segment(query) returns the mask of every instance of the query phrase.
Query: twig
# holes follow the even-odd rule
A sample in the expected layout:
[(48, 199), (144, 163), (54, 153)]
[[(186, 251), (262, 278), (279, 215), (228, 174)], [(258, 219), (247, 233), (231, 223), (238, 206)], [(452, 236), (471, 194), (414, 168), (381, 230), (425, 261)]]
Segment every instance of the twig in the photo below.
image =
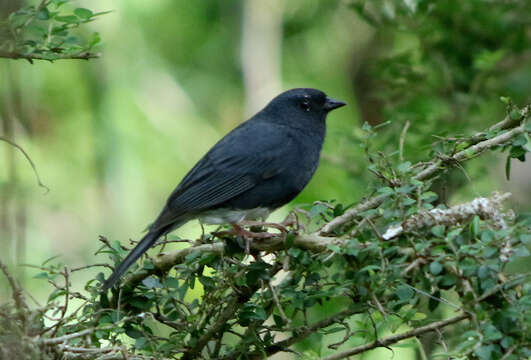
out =
[(64, 342), (75, 338), (80, 337), (93, 333), (94, 331), (101, 330), (112, 329), (116, 327), (114, 323), (113, 325), (99, 327), (97, 328), (95, 327), (82, 330), (81, 331), (53, 338), (41, 338), (35, 342), (39, 344), (48, 345), (59, 344)]
[[(38, 172), (36, 168), (36, 166), (30, 157), (23, 148), (14, 142), (10, 140), (3, 136), (0, 136), (0, 141), (3, 141), (18, 149), (25, 157), (29, 163), (32, 168), (37, 181), (38, 186), (39, 186), (45, 189), (45, 194), (49, 192), (51, 190), (44, 184), (43, 184), (41, 180)], [(1, 51), (0, 54), (1, 56)]]
[(69, 272), (66, 266), (65, 265), (63, 274), (65, 282), (65, 287), (64, 285), (65, 293), (65, 302), (61, 309), (61, 314), (59, 319), (60, 320), (55, 323), (53, 327), (54, 329), (51, 334), (50, 337), (54, 337), (62, 324), (63, 324), (68, 306), (70, 293), (69, 278)]
[[(227, 305), (210, 328), (194, 342), (194, 347), (185, 352), (181, 360), (186, 360), (197, 359), (197, 355), (199, 355), (210, 340), (223, 329), (223, 327), (227, 325), (227, 321), (231, 319), (241, 306), (248, 301), (251, 297), (261, 286), (255, 285), (253, 287), (235, 290), (232, 296), (227, 301)], [(279, 264), (275, 264), (269, 271), (269, 277), (272, 278), (283, 268)]]
[(491, 198), (480, 197), (466, 203), (454, 206), (447, 210), (435, 209), (414, 215), (409, 218), (403, 223), (390, 226), (383, 235), (384, 240), (395, 238), (403, 233), (414, 231), (439, 224), (449, 225), (467, 222), (476, 215), (483, 219), (492, 219), (497, 227), (502, 228), (506, 227), (503, 217), (500, 211), (503, 201), (510, 197), (511, 193), (500, 194), (495, 192)]
[[(166, 271), (170, 269), (174, 266), (181, 263), (185, 260), (186, 256), (194, 252), (223, 254), (225, 247), (225, 243), (219, 242), (209, 244), (205, 244), (193, 246), (165, 254), (161, 254), (153, 259), (153, 269), (143, 269), (132, 274), (125, 278), (122, 286), (127, 289), (133, 288), (139, 284), (144, 278), (162, 271)], [(322, 251), (327, 249), (329, 245), (333, 244), (342, 245), (344, 240), (332, 237), (324, 237), (313, 234), (301, 234), (294, 237), (293, 245), (313, 251)], [(271, 251), (284, 249), (286, 245), (282, 235), (251, 242), (250, 245), (251, 249), (261, 251)]]
[(324, 360), (338, 360), (376, 348), (381, 347), (387, 347), (390, 345), (405, 339), (418, 336), (428, 332), (435, 331), (468, 318), (470, 318), (468, 314), (464, 313), (445, 320), (434, 322), (424, 326), (399, 334), (382, 338), (373, 342), (366, 344), (338, 353), (334, 354), (323, 359)]
[(31, 63), (33, 63), (33, 60), (46, 60), (52, 62), (56, 60), (74, 59), (87, 60), (101, 57), (99, 53), (94, 53), (86, 51), (70, 54), (66, 54), (54, 53), (52, 59), (48, 56), (40, 54), (25, 54), (17, 52), (0, 51), (0, 58), (15, 59), (23, 59), (27, 60)]
[[(506, 143), (510, 140), (525, 132), (524, 124), (521, 125), (506, 132), (490, 139), (478, 142), (464, 150), (446, 158), (444, 162), (440, 159), (434, 161), (426, 168), (413, 177), (413, 179), (421, 181), (429, 178), (440, 171), (444, 168), (443, 164), (447, 164), (458, 163), (470, 159), (487, 150), (502, 144)], [(358, 205), (348, 210), (342, 215), (335, 218), (324, 226), (318, 233), (322, 236), (333, 233), (338, 228), (348, 225), (363, 212), (377, 207), (383, 203), (390, 195), (383, 194), (371, 198)], [(521, 118), (518, 123), (531, 114), (531, 104), (521, 110)], [(503, 129), (509, 125), (515, 125), (512, 123), (508, 123), (506, 119), (501, 122), (492, 126), (491, 129)], [(472, 139), (483, 139), (485, 135), (481, 132), (481, 136), (473, 136)]]
[(0, 260), (0, 268), (3, 273), (7, 279), (9, 283), (12, 290), (12, 296), (16, 306), (20, 313), (22, 314), (29, 309), (29, 308), (24, 297), (23, 292), (21, 288), (18, 284), (16, 280), (12, 277), (8, 270), (6, 265)]
[[(269, 356), (281, 351), (286, 351), (292, 345), (302, 340), (319, 329), (325, 328), (333, 324), (341, 321), (355, 314), (361, 313), (367, 310), (366, 306), (344, 310), (330, 317), (317, 322), (310, 326), (303, 326), (300, 328), (293, 331), (294, 335), (284, 340), (275, 343), (267, 347), (262, 351), (255, 351), (247, 354), (247, 359), (263, 359), (264, 352), (268, 356)], [(238, 355), (223, 358), (224, 360), (235, 359)]]
[(289, 325), (290, 321), (287, 317), (281, 305), (278, 297), (274, 288), (271, 283), (271, 281), (269, 281), (268, 284), (269, 289), (272, 295), (272, 297), (279, 311), (280, 315), (285, 323)]
[(112, 270), (114, 269), (113, 267), (108, 264), (104, 263), (100, 263), (96, 264), (92, 264), (71, 269), (70, 272), (74, 272), (78, 271), (83, 270), (94, 267), (106, 267)]
[(410, 122), (408, 121), (407, 120), (403, 128), (400, 136), (399, 147), (399, 158), (402, 163), (404, 161), (403, 150), (405, 139), (407, 131), (410, 126)]

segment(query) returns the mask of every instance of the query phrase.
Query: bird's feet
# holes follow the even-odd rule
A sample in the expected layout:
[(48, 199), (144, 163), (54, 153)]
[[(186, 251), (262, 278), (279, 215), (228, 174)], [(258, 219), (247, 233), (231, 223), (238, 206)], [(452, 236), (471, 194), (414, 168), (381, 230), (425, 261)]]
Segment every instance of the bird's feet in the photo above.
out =
[[(250, 246), (252, 240), (259, 239), (267, 239), (272, 238), (278, 236), (286, 236), (289, 232), (283, 224), (270, 223), (254, 221), (243, 221), (236, 224), (231, 224), (232, 230), (216, 232), (215, 235), (218, 236), (227, 236), (225, 235), (239, 236), (244, 239), (245, 243), (245, 250), (246, 254), (250, 254), (251, 251)], [(273, 228), (279, 230), (280, 234), (276, 233), (272, 233), (265, 231), (253, 231), (245, 229), (245, 227), (256, 228)]]

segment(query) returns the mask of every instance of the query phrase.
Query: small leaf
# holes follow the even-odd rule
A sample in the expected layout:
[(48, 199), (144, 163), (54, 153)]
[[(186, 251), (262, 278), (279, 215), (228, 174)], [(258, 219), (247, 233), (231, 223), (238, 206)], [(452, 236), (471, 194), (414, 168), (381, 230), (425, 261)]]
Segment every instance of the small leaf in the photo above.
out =
[(523, 244), (527, 244), (526, 245), (531, 243), (531, 234), (524, 234), (520, 235), (520, 240)]
[(433, 275), (437, 275), (441, 273), (443, 269), (443, 266), (438, 262), (432, 262), (429, 267), (430, 271)]
[(517, 109), (513, 109), (510, 113), (509, 115), (510, 119), (514, 121), (519, 119), (521, 118), (521, 114), (519, 110)]
[(476, 214), (473, 219), (470, 225), (470, 230), (474, 237), (475, 237), (479, 235), (480, 225), (480, 219)]
[(145, 278), (143, 281), (142, 279), (142, 284), (143, 284), (148, 288), (150, 289), (155, 288), (162, 288), (162, 284), (160, 283), (159, 279), (152, 276)]
[(437, 225), (433, 227), (432, 227), (431, 231), (433, 235), (440, 238), (444, 237), (445, 231), (445, 226), (443, 225)]
[(73, 15), (68, 15), (66, 16), (56, 16), (55, 19), (56, 20), (60, 22), (68, 23), (71, 24), (75, 24), (79, 23), (79, 18)]
[(507, 105), (511, 104), (512, 102), (510, 97), (500, 96), (500, 101)]
[(519, 257), (525, 257), (530, 256), (530, 253), (526, 246), (522, 245), (514, 249), (514, 256)]
[(392, 188), (388, 187), (382, 187), (377, 190), (377, 192), (383, 195), (389, 195), (394, 194), (394, 190)]
[(406, 173), (410, 168), (411, 166), (411, 162), (407, 161), (406, 162), (399, 164), (397, 167), (398, 172), (402, 173)]
[(42, 20), (47, 20), (50, 18), (50, 14), (47, 8), (46, 7), (42, 7), (35, 15), (37, 19)]
[(400, 300), (405, 301), (411, 299), (414, 295), (414, 290), (409, 287), (410, 286), (405, 285), (401, 285), (397, 287), (396, 292), (396, 293)]
[(74, 14), (80, 18), (85, 19), (89, 19), (92, 17), (93, 13), (91, 10), (84, 8), (77, 8), (74, 10)]
[(147, 342), (147, 339), (144, 337), (140, 337), (142, 338), (137, 338), (135, 342), (135, 348), (138, 349), (142, 349), (146, 346)]
[(204, 276), (199, 276), (198, 279), (205, 288), (212, 288), (215, 286), (216, 282), (212, 278)]

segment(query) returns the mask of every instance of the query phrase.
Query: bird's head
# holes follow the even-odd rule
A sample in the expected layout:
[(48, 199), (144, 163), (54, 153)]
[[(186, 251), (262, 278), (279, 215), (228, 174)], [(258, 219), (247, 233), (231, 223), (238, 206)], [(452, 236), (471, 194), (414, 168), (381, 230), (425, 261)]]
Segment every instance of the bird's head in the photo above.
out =
[(344, 102), (328, 97), (325, 93), (319, 90), (310, 88), (295, 88), (282, 93), (273, 99), (263, 110), (274, 118), (288, 125), (299, 127), (311, 126), (311, 123), (320, 124), (324, 124), (327, 115), (330, 111), (346, 105)]

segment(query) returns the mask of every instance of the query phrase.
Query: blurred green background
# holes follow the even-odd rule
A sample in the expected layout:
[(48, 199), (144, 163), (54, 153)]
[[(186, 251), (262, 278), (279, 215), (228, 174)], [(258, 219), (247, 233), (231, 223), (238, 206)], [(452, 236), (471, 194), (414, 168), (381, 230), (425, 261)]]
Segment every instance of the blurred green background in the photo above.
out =
[[(281, 220), (292, 206), (333, 199), (348, 204), (370, 195), (374, 176), (366, 170), (367, 162), (359, 143), (363, 142), (362, 124), (366, 121), (374, 125), (391, 120), (374, 142), (374, 147), (395, 155), (403, 125), (410, 121), (404, 149), (405, 160), (429, 159), (433, 135), (468, 135), (503, 119), (506, 106), (497, 99), (509, 95), (520, 106), (531, 100), (530, 21), (523, 8), (499, 8), (484, 1), (442, 1), (433, 12), (419, 6), (406, 22), (399, 6), (385, 10), (397, 1), (376, 1), (376, 10), (367, 14), (359, 8), (360, 1), (277, 0), (259, 1), (92, 0), (74, 2), (95, 11), (115, 10), (85, 26), (80, 35), (100, 32), (102, 58), (88, 61), (74, 60), (26, 62), (0, 59), (0, 84), (2, 132), (27, 150), (49, 192), (37, 186), (32, 170), (20, 152), (0, 142), (0, 225), (2, 260), (12, 264), (39, 264), (51, 256), (61, 255), (61, 261), (73, 268), (105, 260), (93, 255), (99, 246), (98, 234), (127, 244), (128, 239), (138, 239), (183, 176), (216, 141), (282, 91), (295, 87), (315, 87), (349, 104), (329, 117), (323, 160), (312, 182), (294, 202), (273, 215), (272, 220)], [(513, 159), (511, 182), (505, 179), (505, 159), (490, 155), (448, 175), (445, 192), (450, 203), (490, 194), (494, 189), (514, 192), (512, 207), (528, 212), (531, 203), (530, 166)], [(19, 277), (39, 299), (49, 291), (43, 280), (33, 279), (37, 270), (16, 266)], [(196, 221), (175, 232), (182, 237), (193, 237), (201, 231)], [(9, 0), (0, 8), (5, 14), (20, 5), (20, 1)], [(431, 3), (423, 0), (402, 3)]]

